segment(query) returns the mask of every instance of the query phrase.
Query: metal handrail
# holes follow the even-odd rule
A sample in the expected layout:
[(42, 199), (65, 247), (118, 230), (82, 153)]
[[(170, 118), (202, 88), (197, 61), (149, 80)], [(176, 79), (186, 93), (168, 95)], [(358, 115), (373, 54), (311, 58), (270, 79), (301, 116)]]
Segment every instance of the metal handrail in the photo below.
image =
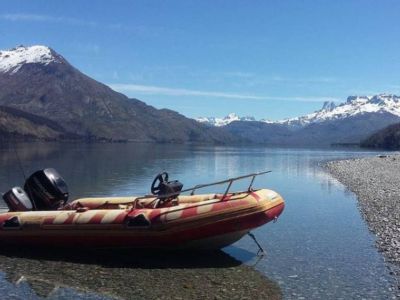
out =
[(191, 188), (186, 189), (179, 192), (161, 195), (154, 195), (152, 196), (157, 198), (155, 199), (164, 198), (168, 198), (178, 196), (179, 194), (191, 191), (190, 195), (194, 195), (195, 191), (198, 189), (200, 189), (211, 186), (225, 184), (225, 183), (229, 183), (227, 188), (222, 198), (223, 199), (225, 198), (227, 194), (228, 194), (233, 182), (247, 178), (253, 177), (247, 189), (249, 191), (251, 191), (255, 178), (260, 175), (266, 174), (272, 172), (272, 171), (268, 170), (270, 171), (266, 171), (255, 173), (245, 175), (227, 179), (222, 181), (215, 182), (207, 184), (200, 184), (195, 186)]
[[(267, 174), (273, 171), (268, 170), (268, 171), (259, 172), (236, 177), (227, 179), (222, 181), (219, 181), (207, 184), (200, 184), (195, 186), (191, 188), (186, 189), (179, 192), (161, 195), (147, 195), (142, 197), (138, 197), (133, 200), (134, 204), (143, 199), (153, 198), (156, 200), (161, 198), (166, 199), (178, 196), (179, 194), (191, 191), (190, 195), (194, 195), (194, 194), (197, 189), (201, 189), (206, 187), (224, 184), (229, 183), (227, 188), (224, 194), (221, 199), (222, 201), (227, 195), (231, 187), (233, 182), (247, 178), (252, 177), (251, 181), (247, 189), (249, 192), (252, 190), (252, 186), (256, 177), (260, 175)], [(0, 210), (3, 209), (9, 209), (5, 206), (0, 206)], [(133, 205), (134, 208), (137, 205)]]

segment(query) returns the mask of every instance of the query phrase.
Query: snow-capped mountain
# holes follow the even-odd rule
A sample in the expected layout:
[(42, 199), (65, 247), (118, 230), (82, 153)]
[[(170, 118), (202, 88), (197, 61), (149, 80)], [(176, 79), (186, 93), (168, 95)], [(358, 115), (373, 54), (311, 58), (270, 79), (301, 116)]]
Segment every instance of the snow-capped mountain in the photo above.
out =
[(206, 126), (183, 116), (171, 110), (160, 110), (148, 105), (137, 99), (131, 99), (82, 73), (54, 50), (46, 46), (37, 45), (28, 47), (20, 46), (13, 49), (0, 51), (0, 140), (16, 135), (22, 139), (61, 139), (65, 137), (89, 140), (135, 141), (158, 142), (177, 142), (216, 143), (220, 144), (239, 141), (236, 137), (222, 129)]
[(250, 116), (240, 117), (236, 114), (235, 113), (231, 113), (226, 116), (222, 118), (214, 117), (202, 117), (196, 118), (197, 121), (201, 123), (207, 124), (218, 127), (224, 126), (229, 124), (235, 121), (256, 121), (254, 117)]
[[(349, 96), (346, 102), (337, 105), (333, 102), (328, 101), (324, 103), (321, 109), (307, 115), (298, 117), (276, 121), (272, 121), (267, 119), (263, 119), (259, 120), (268, 124), (277, 124), (286, 125), (292, 128), (301, 128), (311, 124), (320, 123), (328, 121), (338, 120), (361, 115), (367, 113), (388, 113), (400, 117), (400, 97), (395, 95), (387, 94), (380, 94), (373, 96)], [(224, 126), (236, 121), (256, 121), (254, 117), (240, 117), (234, 113), (232, 113), (223, 118), (207, 117), (197, 118), (196, 120), (202, 123), (206, 123), (215, 126)]]
[[(0, 130), (0, 139), (16, 133), (24, 138), (28, 136), (46, 139), (59, 139), (64, 136), (86, 139), (143, 141), (150, 142), (181, 142), (252, 143), (299, 146), (326, 145), (348, 143), (357, 143), (378, 130), (392, 124), (400, 123), (400, 96), (382, 94), (374, 96), (351, 96), (343, 103), (338, 105), (327, 101), (320, 110), (301, 117), (278, 121), (261, 120), (257, 121), (252, 117), (240, 117), (233, 113), (224, 118), (198, 118), (198, 122), (168, 110), (158, 110), (136, 99), (130, 99), (83, 74), (52, 49), (45, 46), (35, 46), (27, 47), (21, 46), (10, 50), (0, 51), (0, 119), (6, 123)], [(199, 122), (210, 124), (215, 126), (205, 126)]]
[(361, 115), (368, 113), (388, 113), (400, 117), (400, 97), (395, 95), (387, 94), (379, 94), (381, 95), (369, 96), (352, 96), (348, 97), (346, 102), (338, 105), (333, 102), (325, 102), (321, 109), (313, 113), (304, 116), (278, 121), (275, 123), (288, 125), (292, 127), (303, 127), (310, 124), (319, 123), (327, 121), (338, 120)]
[(23, 65), (30, 64), (38, 64), (47, 65), (53, 62), (61, 62), (60, 57), (53, 52), (49, 47), (38, 45), (34, 46), (27, 47), (19, 46), (10, 50), (6, 50), (0, 51), (0, 72), (6, 73), (10, 72), (15, 74)]
[[(278, 121), (263, 120), (256, 122), (218, 122), (220, 128), (225, 129), (235, 135), (248, 140), (249, 142), (254, 143), (287, 146), (316, 146), (338, 144), (356, 144), (374, 132), (387, 126), (393, 124), (400, 122), (400, 97), (395, 95), (381, 94), (373, 96), (354, 96), (348, 97), (347, 101), (338, 105), (332, 102), (325, 102), (320, 110), (304, 116)], [(236, 116), (234, 121), (240, 121), (240, 118)]]

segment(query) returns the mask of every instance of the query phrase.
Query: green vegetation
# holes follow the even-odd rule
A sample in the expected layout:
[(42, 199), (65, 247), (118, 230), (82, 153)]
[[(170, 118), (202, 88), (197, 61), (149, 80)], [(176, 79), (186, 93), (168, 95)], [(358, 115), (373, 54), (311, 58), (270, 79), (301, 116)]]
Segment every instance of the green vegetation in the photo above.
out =
[(370, 136), (361, 142), (361, 147), (374, 148), (378, 148), (390, 150), (400, 150), (400, 123), (397, 123), (380, 130)]

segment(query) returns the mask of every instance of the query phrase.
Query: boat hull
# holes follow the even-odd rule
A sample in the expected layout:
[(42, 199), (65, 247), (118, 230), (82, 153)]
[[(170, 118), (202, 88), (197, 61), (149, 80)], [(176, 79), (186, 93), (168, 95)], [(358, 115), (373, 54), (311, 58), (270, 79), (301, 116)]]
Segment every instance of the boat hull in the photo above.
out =
[[(25, 212), (0, 214), (0, 243), (5, 244), (41, 246), (107, 248), (173, 248), (220, 249), (238, 240), (249, 231), (275, 219), (281, 214), (284, 208), (284, 202), (281, 196), (274, 192), (267, 190), (260, 190), (255, 192), (246, 192), (229, 195), (229, 199), (218, 198), (159, 209), (133, 208), (129, 206), (121, 209), (109, 209), (69, 210), (50, 212)], [(13, 218), (18, 218), (18, 226), (7, 226)], [(138, 219), (148, 221), (148, 223), (132, 222)], [(84, 199), (82, 203), (99, 201)]]

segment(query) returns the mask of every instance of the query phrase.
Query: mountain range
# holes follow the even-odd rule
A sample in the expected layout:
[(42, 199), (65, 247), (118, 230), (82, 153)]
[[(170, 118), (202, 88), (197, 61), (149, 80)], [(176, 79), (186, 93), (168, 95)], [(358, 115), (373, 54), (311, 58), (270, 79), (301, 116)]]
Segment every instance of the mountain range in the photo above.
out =
[(196, 143), (232, 143), (238, 139), (225, 130), (206, 126), (168, 109), (157, 109), (137, 99), (132, 99), (85, 75), (75, 68), (63, 57), (50, 48), (45, 46), (20, 47), (5, 51), (0, 51), (0, 101), (1, 111), (0, 132), (3, 139), (13, 136), (19, 138), (44, 139), (49, 140), (72, 139), (118, 141)]
[(222, 118), (212, 117), (202, 117), (196, 118), (197, 121), (201, 123), (219, 127), (227, 125), (235, 121), (256, 121), (256, 120), (253, 116), (240, 117), (235, 113), (231, 113), (226, 116)]
[[(299, 145), (303, 146), (310, 145), (310, 146), (340, 144), (357, 144), (362, 140), (377, 131), (389, 125), (400, 122), (400, 97), (395, 95), (382, 94), (373, 96), (349, 96), (346, 101), (338, 105), (333, 102), (325, 102), (321, 109), (304, 116), (288, 119), (276, 121), (272, 121), (264, 119), (257, 121), (252, 117), (240, 118), (235, 114), (231, 114), (224, 118), (198, 118), (198, 122), (206, 123), (212, 126), (218, 126), (227, 130), (231, 133), (242, 138), (246, 139), (250, 142), (257, 143), (279, 145)], [(206, 122), (207, 119), (212, 121)]]
[(277, 121), (272, 121), (265, 119), (257, 121), (253, 116), (241, 117), (235, 114), (230, 114), (224, 118), (215, 117), (191, 119), (169, 109), (157, 109), (137, 99), (130, 98), (87, 76), (74, 67), (62, 56), (47, 46), (20, 46), (13, 49), (0, 52), (0, 140), (18, 139), (29, 140), (129, 141), (134, 142), (239, 144), (249, 143), (290, 146), (318, 146), (335, 144), (358, 143), (373, 133), (389, 125), (400, 122), (400, 96), (382, 94), (374, 96), (351, 96), (343, 103), (326, 102), (320, 110), (304, 116)]

